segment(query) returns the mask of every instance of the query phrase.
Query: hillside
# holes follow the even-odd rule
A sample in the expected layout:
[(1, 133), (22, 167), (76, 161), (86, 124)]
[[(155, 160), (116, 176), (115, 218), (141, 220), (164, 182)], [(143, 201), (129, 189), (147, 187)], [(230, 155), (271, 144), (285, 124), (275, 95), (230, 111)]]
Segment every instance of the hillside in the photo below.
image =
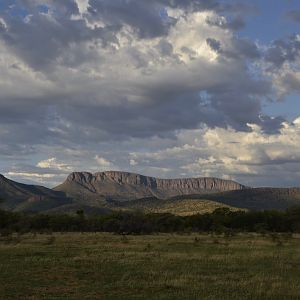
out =
[(172, 198), (172, 200), (191, 199), (199, 199), (204, 198), (210, 200), (219, 202), (227, 205), (253, 210), (270, 210), (272, 209), (283, 210), (291, 206), (300, 205), (300, 188), (251, 188), (253, 189), (236, 190), (203, 195), (190, 195), (184, 197), (180, 196)]
[(187, 216), (197, 214), (212, 213), (215, 209), (220, 208), (228, 208), (233, 211), (242, 210), (239, 208), (233, 207), (225, 204), (209, 200), (201, 199), (186, 199), (162, 200), (155, 198), (148, 198), (144, 199), (122, 202), (111, 202), (108, 207), (113, 210), (136, 211), (141, 211), (145, 213), (168, 213), (181, 216)]
[(42, 186), (30, 185), (22, 184), (8, 179), (2, 175), (0, 175), (0, 208), (15, 211), (39, 212), (59, 206), (71, 203), (72, 201), (71, 199), (67, 198), (63, 192), (60, 192), (49, 189)]
[(105, 172), (93, 174), (92, 173), (71, 173), (66, 181), (53, 190), (41, 186), (21, 184), (6, 178), (0, 174), (0, 208), (13, 211), (56, 213), (74, 213), (81, 208), (88, 214), (105, 214), (115, 210), (140, 210), (146, 212), (164, 212), (182, 215), (210, 212), (219, 207), (229, 206), (233, 209), (265, 210), (274, 209), (282, 210), (294, 205), (300, 205), (300, 188), (248, 188), (236, 182), (213, 178), (160, 179), (124, 172)]

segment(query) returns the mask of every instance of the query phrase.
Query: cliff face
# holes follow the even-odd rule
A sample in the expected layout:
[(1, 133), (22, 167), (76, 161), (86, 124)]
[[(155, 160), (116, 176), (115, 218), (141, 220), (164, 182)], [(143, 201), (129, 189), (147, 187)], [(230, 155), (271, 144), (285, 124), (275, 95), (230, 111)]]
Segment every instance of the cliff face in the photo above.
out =
[(141, 175), (132, 173), (112, 171), (102, 172), (93, 174), (86, 172), (76, 172), (69, 175), (67, 179), (68, 182), (74, 182), (78, 183), (82, 185), (92, 185), (103, 182), (108, 181), (115, 183), (119, 185), (130, 185), (141, 186), (156, 189), (164, 189), (168, 190), (177, 189), (194, 189), (219, 191), (238, 190), (246, 188), (244, 186), (236, 182), (230, 180), (226, 180), (215, 178), (209, 178), (205, 177), (201, 178), (192, 178), (170, 179), (160, 179)]
[[(236, 207), (256, 210), (267, 209), (284, 209), (300, 203), (300, 188), (248, 188), (233, 181), (214, 178), (159, 179), (125, 172), (105, 172), (93, 174), (82, 172), (70, 174), (65, 182), (53, 190), (40, 186), (22, 184), (8, 179), (0, 174), (0, 209), (30, 212), (70, 212), (74, 213), (79, 209), (84, 209), (93, 213), (106, 213), (112, 209), (126, 207), (132, 209), (141, 209), (147, 211), (147, 205), (155, 209), (166, 205), (173, 206), (176, 204), (181, 210), (185, 200), (200, 201), (197, 205), (203, 202), (203, 194), (206, 199)], [(168, 198), (173, 198), (166, 201), (160, 201)]]
[(64, 191), (72, 196), (80, 191), (80, 193), (90, 194), (92, 196), (100, 195), (106, 198), (120, 200), (131, 200), (141, 198), (154, 196), (160, 198), (166, 198), (180, 195), (197, 194), (235, 190), (240, 190), (245, 188), (245, 186), (233, 181), (214, 178), (192, 178), (170, 179), (162, 179), (124, 172), (110, 171), (108, 172), (102, 172), (93, 174), (85, 172), (77, 172), (70, 174), (65, 182), (56, 188), (56, 190)]

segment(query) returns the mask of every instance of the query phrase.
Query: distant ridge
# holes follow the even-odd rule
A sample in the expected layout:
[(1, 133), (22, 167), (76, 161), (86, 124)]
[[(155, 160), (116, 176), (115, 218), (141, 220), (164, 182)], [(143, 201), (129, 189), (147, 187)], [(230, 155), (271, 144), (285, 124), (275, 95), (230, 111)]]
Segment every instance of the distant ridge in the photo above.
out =
[(208, 177), (196, 178), (164, 179), (156, 178), (133, 173), (116, 171), (108, 171), (93, 174), (86, 172), (75, 172), (70, 174), (64, 183), (55, 188), (55, 190), (64, 192), (68, 195), (74, 198), (78, 198), (82, 197), (86, 199), (97, 199), (125, 201), (149, 197), (156, 197), (160, 199), (166, 199), (172, 197), (181, 195), (214, 193), (235, 190), (241, 190), (247, 187), (234, 181)]
[(54, 189), (49, 189), (43, 186), (22, 184), (9, 179), (0, 174), (0, 208), (12, 211), (54, 213), (75, 213), (79, 210), (83, 210), (88, 214), (106, 214), (114, 210), (140, 210), (146, 212), (166, 212), (184, 215), (212, 211), (217, 207), (230, 207), (230, 209), (248, 209), (252, 210), (275, 209), (283, 210), (294, 205), (300, 205), (300, 188), (250, 188), (233, 181), (207, 177), (197, 178), (161, 179), (127, 172), (113, 171), (94, 173), (78, 172), (71, 173), (63, 183)]

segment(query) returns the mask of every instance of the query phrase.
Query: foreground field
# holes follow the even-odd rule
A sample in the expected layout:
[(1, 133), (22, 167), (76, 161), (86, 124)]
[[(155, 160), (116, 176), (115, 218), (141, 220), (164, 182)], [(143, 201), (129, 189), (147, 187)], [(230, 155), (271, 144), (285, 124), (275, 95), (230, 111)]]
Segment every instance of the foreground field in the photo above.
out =
[(0, 299), (156, 299), (281, 299), (300, 299), (300, 237), (295, 235), (293, 237), (276, 235), (263, 237), (258, 235), (248, 234), (230, 237), (203, 235), (177, 235), (123, 236), (101, 233), (75, 234), (31, 235), (1, 238), (0, 245)]

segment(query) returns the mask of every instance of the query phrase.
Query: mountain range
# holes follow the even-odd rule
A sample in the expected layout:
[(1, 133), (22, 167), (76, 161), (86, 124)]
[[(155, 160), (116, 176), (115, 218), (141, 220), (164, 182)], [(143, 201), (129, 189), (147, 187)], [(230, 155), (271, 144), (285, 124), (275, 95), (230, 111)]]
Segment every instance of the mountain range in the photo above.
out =
[(249, 209), (253, 210), (272, 209), (278, 209), (282, 210), (293, 205), (300, 205), (300, 188), (251, 188), (231, 180), (225, 180), (217, 178), (204, 177), (200, 178), (162, 179), (131, 173), (116, 171), (109, 171), (92, 174), (87, 172), (72, 172), (63, 183), (52, 189), (41, 186), (29, 185), (18, 183), (0, 175), (0, 208), (14, 211), (56, 213), (73, 213), (80, 209), (89, 214), (105, 214), (115, 210), (139, 210), (147, 212), (167, 212), (182, 215), (187, 215), (197, 213), (209, 212), (219, 207), (228, 207), (232, 209)]

